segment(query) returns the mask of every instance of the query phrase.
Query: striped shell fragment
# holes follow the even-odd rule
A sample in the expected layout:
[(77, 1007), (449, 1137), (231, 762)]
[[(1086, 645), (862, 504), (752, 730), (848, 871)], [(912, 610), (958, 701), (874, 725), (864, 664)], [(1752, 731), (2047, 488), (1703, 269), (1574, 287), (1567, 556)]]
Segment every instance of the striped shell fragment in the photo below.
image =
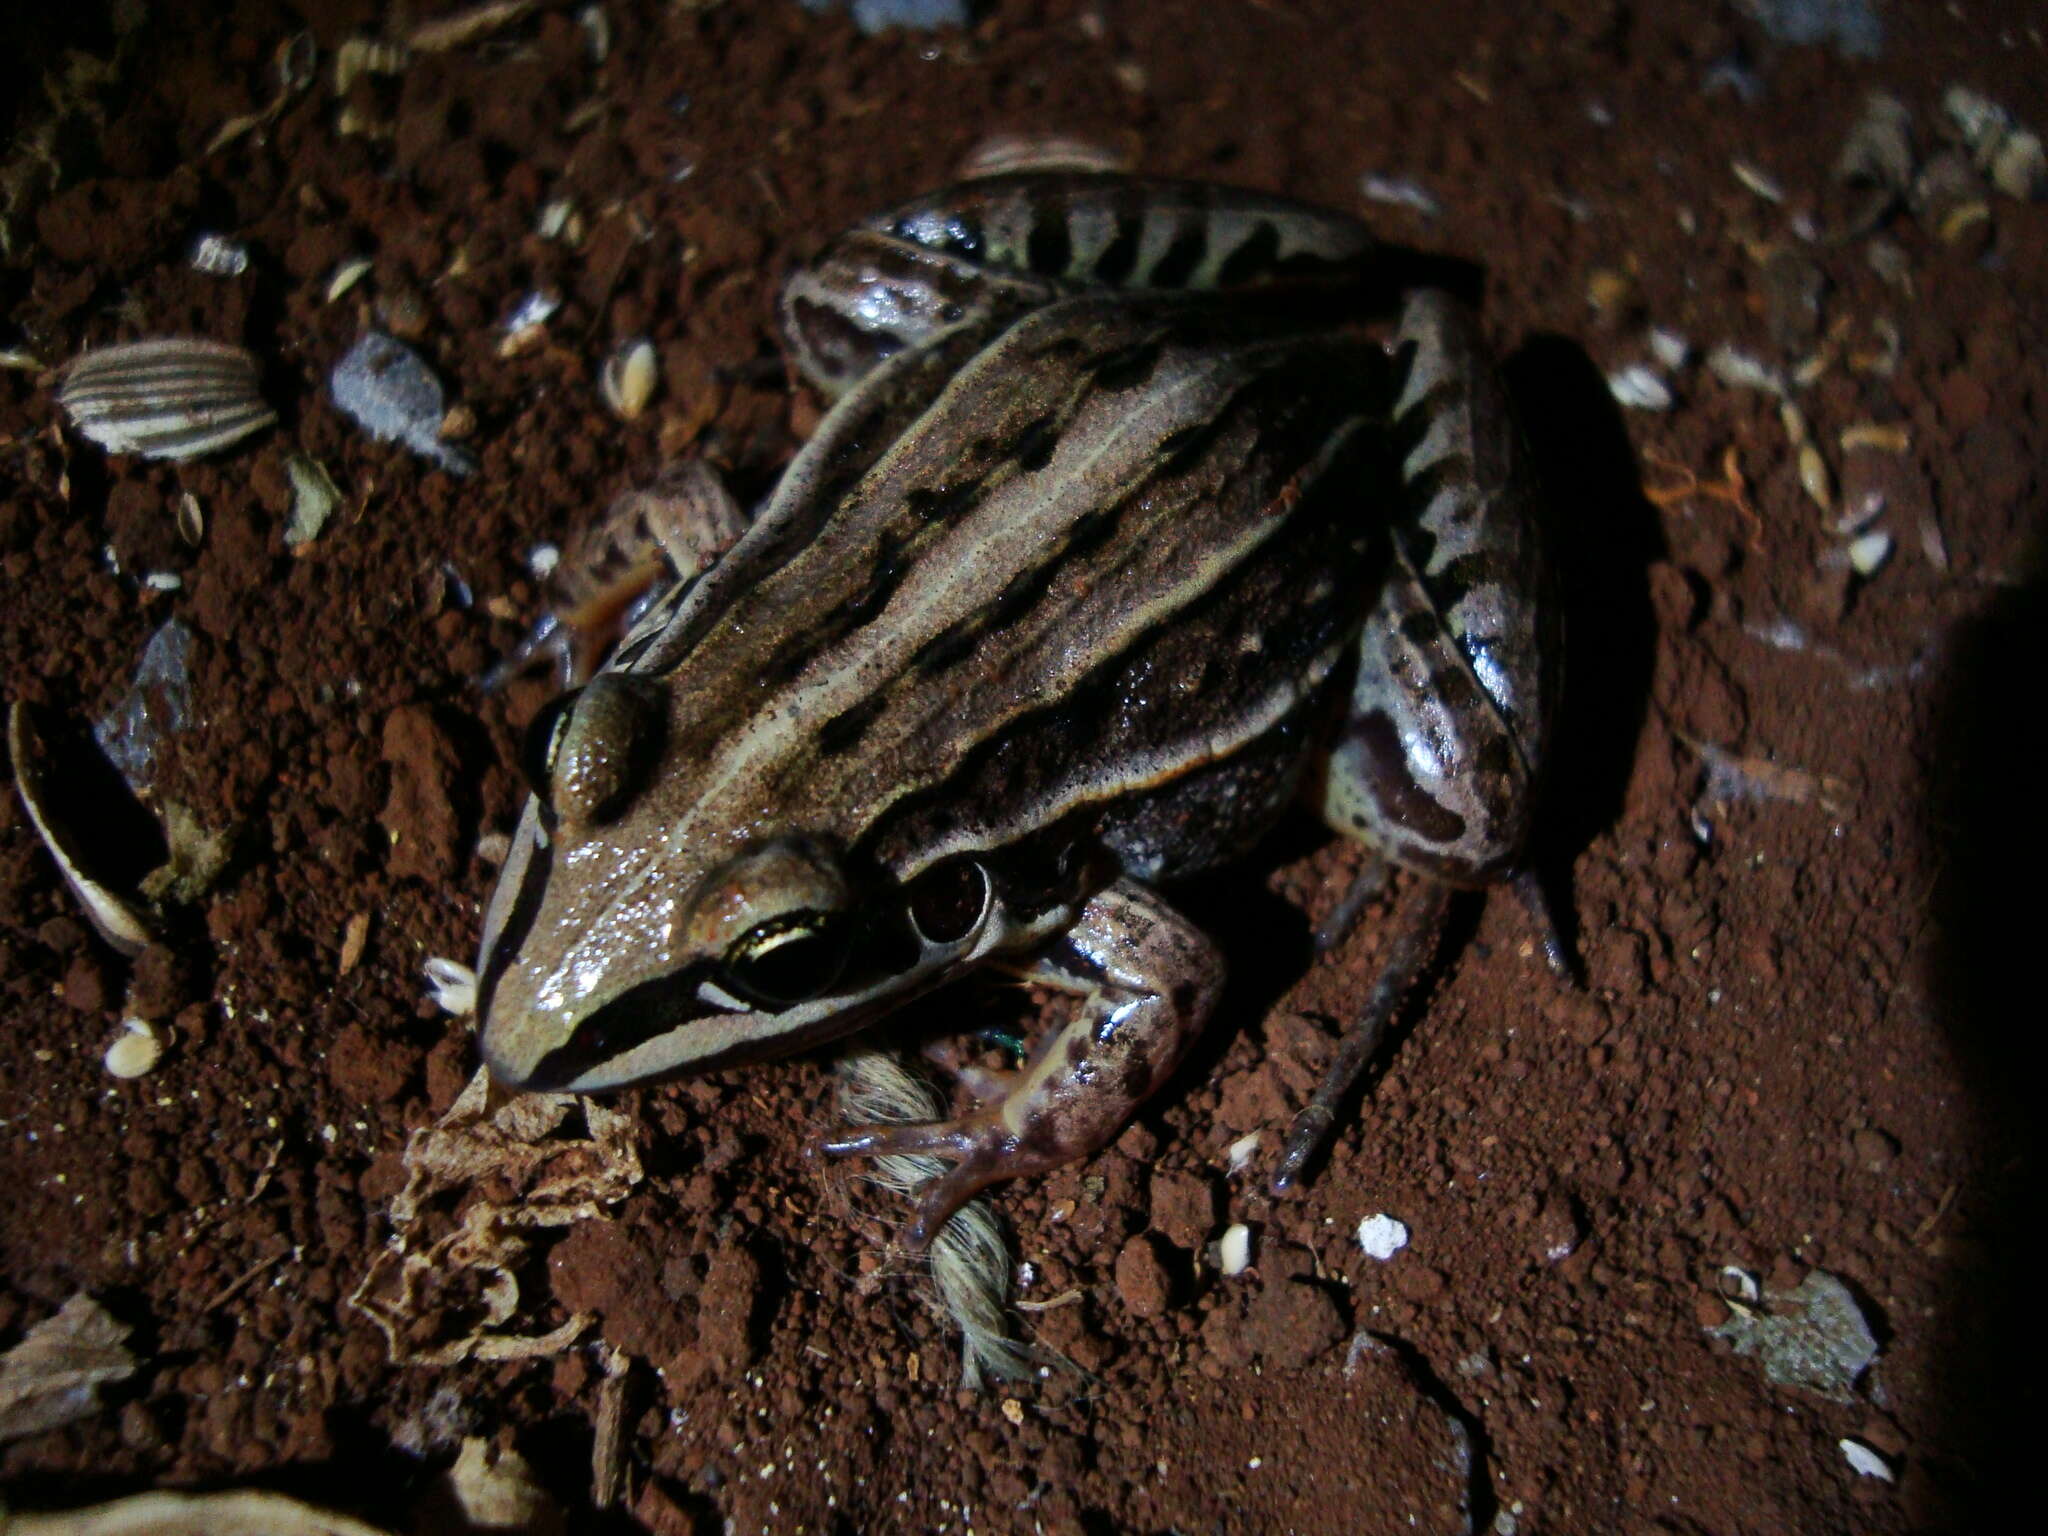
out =
[(187, 460), (223, 449), (276, 422), (277, 414), (260, 393), (258, 360), (243, 347), (196, 338), (166, 336), (88, 351), (64, 367), (57, 397), (77, 431), (111, 453), (129, 453), (160, 460)]

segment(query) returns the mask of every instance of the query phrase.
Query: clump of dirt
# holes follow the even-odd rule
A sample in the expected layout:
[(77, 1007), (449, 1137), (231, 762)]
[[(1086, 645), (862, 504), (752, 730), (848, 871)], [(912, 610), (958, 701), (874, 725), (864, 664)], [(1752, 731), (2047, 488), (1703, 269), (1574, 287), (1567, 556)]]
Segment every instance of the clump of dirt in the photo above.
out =
[[(569, 1509), (591, 1509), (593, 1447), (622, 1474), (615, 1529), (1970, 1530), (2014, 1471), (2020, 1290), (2010, 1253), (2032, 1138), (2002, 1004), (2033, 938), (1994, 896), (2048, 847), (2014, 719), (2036, 690), (2048, 208), (1951, 177), (1851, 236), (1833, 226), (1835, 157), (1876, 90), (1908, 110), (1917, 165), (1950, 149), (1943, 92), (1962, 80), (2038, 126), (2040, 62), (1996, 15), (1891, 7), (1874, 57), (1774, 42), (1726, 4), (1209, 8), (1006, 3), (967, 31), (865, 35), (794, 5), (538, 4), (335, 84), (341, 45), (405, 28), (362, 0), (313, 0), (291, 19), (260, 9), (31, 22), (4, 55), (20, 161), (0, 174), (8, 369), (0, 372), (0, 647), (9, 698), (97, 720), (122, 698), (147, 638), (173, 615), (190, 627), (193, 726), (160, 742), (154, 794), (232, 839), (229, 865), (135, 967), (90, 934), (12, 793), (1, 799), (0, 1348), (90, 1292), (128, 1329), (136, 1373), (100, 1388), (103, 1410), (0, 1448), (10, 1506), (72, 1504), (146, 1486), (259, 1483), (395, 1525), (473, 1435), (517, 1445)], [(852, 219), (931, 186), (994, 131), (1070, 134), (1164, 172), (1268, 187), (1369, 216), (1390, 240), (1483, 263), (1486, 305), (1553, 501), (1572, 662), (1542, 849), (1589, 984), (1554, 986), (1512, 901), (1468, 902), (1326, 1166), (1297, 1198), (1262, 1193), (1271, 1160), (1381, 957), (1384, 908), (1324, 964), (1308, 949), (1354, 858), (1305, 826), (1184, 895), (1235, 965), (1223, 1012), (1187, 1070), (1099, 1157), (1000, 1192), (1043, 1373), (985, 1396), (957, 1392), (955, 1343), (884, 1264), (876, 1240), (899, 1217), (805, 1152), (831, 1113), (824, 1067), (796, 1062), (620, 1095), (644, 1179), (591, 1219), (536, 1237), (520, 1291), (538, 1334), (587, 1312), (592, 1327), (555, 1356), (402, 1367), (349, 1296), (385, 1246), (408, 1138), (454, 1103), (474, 1063), (467, 1031), (424, 998), (422, 960), (468, 954), (520, 795), (516, 743), (549, 684), (476, 690), (544, 601), (534, 556), (687, 453), (760, 491), (816, 417), (786, 387), (767, 326), (773, 275)], [(67, 431), (40, 372), (88, 346), (165, 333), (248, 346), (283, 424), (227, 454), (176, 465), (108, 457)], [(1719, 1339), (1726, 1265), (1782, 1296), (1824, 1269), (1870, 1321), (1879, 1353), (1845, 1402), (1777, 1383)], [(326, 394), (326, 374), (367, 327), (404, 340), (450, 388), (442, 436), (477, 464), (467, 478), (355, 428)], [(604, 357), (648, 335), (663, 383), (642, 416), (619, 420), (597, 389)], [(288, 546), (292, 451), (323, 465), (343, 498), (317, 538)], [(1035, 1020), (1016, 996), (968, 985), (920, 1010), (925, 1023)], [(155, 1072), (116, 1080), (102, 1053), (134, 1011), (169, 1042)], [(239, 275), (194, 270), (192, 244), (211, 232), (247, 250)], [(1607, 377), (1650, 374), (1669, 408), (1623, 412)], [(1405, 1224), (1408, 1245), (1380, 1260), (1354, 1234), (1376, 1212)], [(1225, 1278), (1210, 1245), (1241, 1220), (1253, 1263)], [(276, 61), (302, 25), (320, 63), (293, 85)], [(557, 306), (514, 345), (503, 325), (536, 293)]]

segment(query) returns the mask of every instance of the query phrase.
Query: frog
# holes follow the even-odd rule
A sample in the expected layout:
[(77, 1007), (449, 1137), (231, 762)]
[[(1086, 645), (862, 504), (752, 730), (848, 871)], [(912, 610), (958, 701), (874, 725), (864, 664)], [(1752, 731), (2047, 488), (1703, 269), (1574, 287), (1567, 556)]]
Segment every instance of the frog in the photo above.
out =
[(652, 599), (602, 665), (534, 717), (523, 757), (533, 786), (486, 913), (478, 963), (481, 1055), (511, 1087), (591, 1094), (823, 1048), (972, 972), (994, 970), (1073, 999), (1014, 1071), (973, 1073), (974, 1107), (944, 1121), (843, 1129), (822, 1141), (832, 1155), (936, 1154), (949, 1166), (921, 1191), (901, 1243), (921, 1251), (963, 1203), (997, 1180), (1045, 1172), (1101, 1149), (1169, 1079), (1218, 1007), (1225, 948), (1174, 905), (1176, 883), (1244, 856), (1299, 801), (1367, 851), (1359, 891), (1392, 866), (1413, 876), (1381, 974), (1316, 1095), (1290, 1129), (1274, 1188), (1299, 1180), (1432, 949), (1450, 891), (1512, 883), (1533, 894), (1527, 855), (1558, 685), (1561, 644), (1530, 456), (1473, 308), (1444, 290), (1399, 280), (1410, 269), (1350, 216), (1268, 193), (1130, 174), (1029, 170), (949, 186), (858, 222), (780, 283), (776, 323), (793, 368), (830, 406), (735, 543)]

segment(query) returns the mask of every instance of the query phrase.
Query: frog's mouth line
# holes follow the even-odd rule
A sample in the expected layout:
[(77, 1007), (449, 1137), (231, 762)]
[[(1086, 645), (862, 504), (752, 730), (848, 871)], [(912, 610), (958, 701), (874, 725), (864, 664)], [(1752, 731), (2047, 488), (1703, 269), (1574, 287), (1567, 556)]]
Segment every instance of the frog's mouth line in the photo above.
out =
[(704, 960), (670, 975), (640, 983), (591, 1013), (564, 1044), (544, 1055), (518, 1085), (530, 1091), (597, 1092), (794, 1054), (849, 1034), (953, 976), (956, 963), (973, 949), (982, 925), (954, 944), (933, 944), (898, 934), (894, 943), (873, 932), (862, 963), (825, 994), (780, 1008), (752, 1007), (725, 988), (717, 961)]
[[(586, 1018), (563, 1044), (543, 1056), (524, 1077), (521, 1086), (530, 1091), (550, 1092), (570, 1090), (574, 1084), (610, 1065), (616, 1065), (649, 1042), (712, 1015), (729, 1015), (731, 1011), (700, 999), (700, 989), (710, 978), (712, 967), (705, 961), (672, 975), (655, 978), (630, 989)], [(705, 1058), (692, 1058), (685, 1064), (693, 1070), (709, 1064)]]
[(510, 862), (501, 877), (516, 876), (518, 882), (514, 898), (502, 924), (494, 931), (487, 911), (475, 1014), (478, 1021), (487, 1020), (498, 984), (517, 957), (538, 914), (553, 863), (553, 838), (537, 834), (526, 822), (536, 814), (531, 803), (515, 833), (514, 856), (522, 865), (515, 871)]

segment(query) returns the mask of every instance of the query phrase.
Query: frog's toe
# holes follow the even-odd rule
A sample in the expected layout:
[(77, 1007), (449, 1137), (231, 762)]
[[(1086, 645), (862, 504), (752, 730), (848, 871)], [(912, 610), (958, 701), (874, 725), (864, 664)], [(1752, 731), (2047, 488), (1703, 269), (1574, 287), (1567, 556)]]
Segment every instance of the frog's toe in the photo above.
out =
[(937, 1155), (957, 1158), (966, 1157), (973, 1146), (971, 1134), (963, 1123), (958, 1121), (870, 1125), (855, 1127), (826, 1138), (820, 1144), (825, 1153), (835, 1156)]
[(999, 1116), (979, 1115), (950, 1121), (857, 1127), (822, 1142), (825, 1153), (841, 1156), (933, 1155), (953, 1159), (953, 1166), (919, 1187), (916, 1213), (903, 1233), (902, 1246), (911, 1253), (921, 1253), (962, 1206), (987, 1186), (1017, 1173), (1015, 1140), (1003, 1131)]
[(958, 1211), (981, 1190), (1004, 1176), (1000, 1170), (985, 1168), (977, 1169), (971, 1159), (962, 1162), (923, 1188), (915, 1214), (905, 1228), (902, 1239), (903, 1247), (912, 1254), (922, 1253)]

